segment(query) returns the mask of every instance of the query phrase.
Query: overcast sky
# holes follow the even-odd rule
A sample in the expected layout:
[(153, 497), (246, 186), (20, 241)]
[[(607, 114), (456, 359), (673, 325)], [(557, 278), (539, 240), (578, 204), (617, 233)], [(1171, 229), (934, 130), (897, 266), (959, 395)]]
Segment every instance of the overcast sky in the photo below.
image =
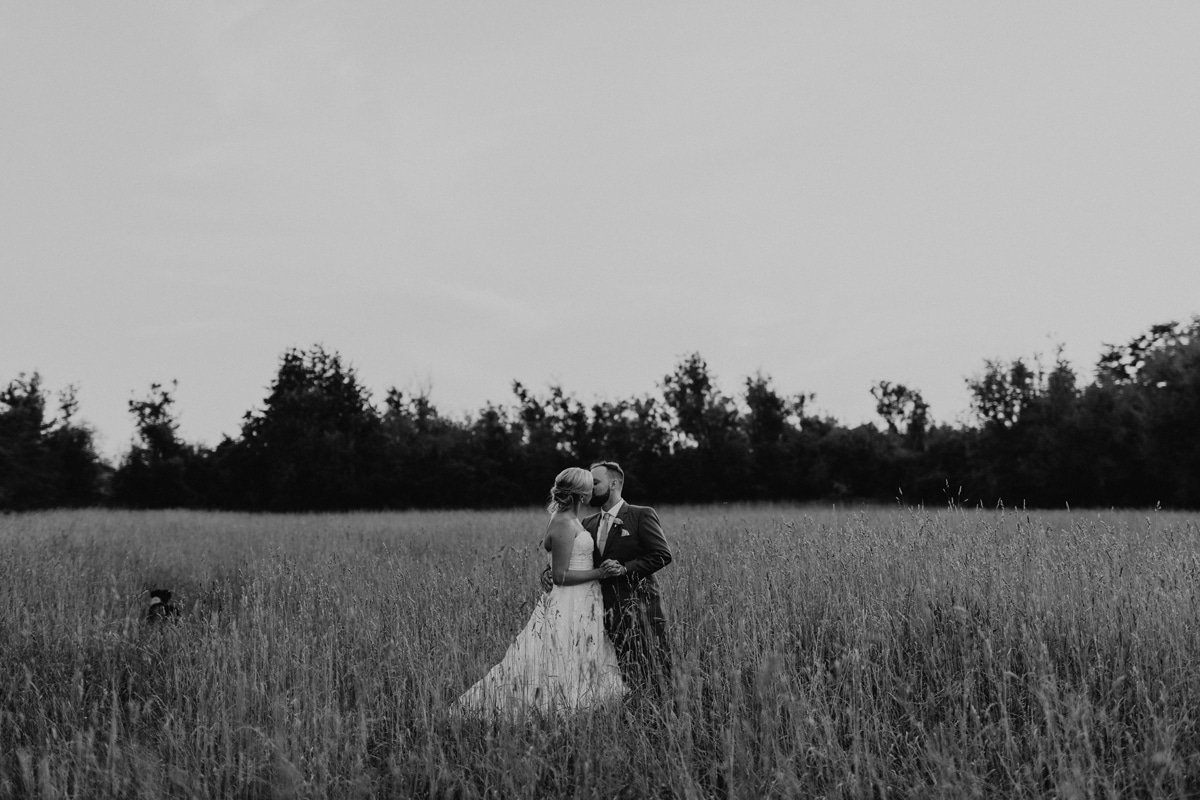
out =
[(870, 386), (882, 378), (920, 389), (938, 421), (957, 422), (969, 409), (964, 380), (991, 358), (1051, 356), (1057, 343), (1087, 379), (1104, 343), (1124, 342), (1151, 325), (1200, 313), (1200, 3), (838, 3), (103, 3), (3, 2), (0, 15), (0, 383), (37, 369), (51, 390), (78, 383), (82, 418), (97, 428), (105, 454), (123, 453), (133, 436), (126, 401), (175, 378), (182, 436), (211, 446), (237, 431), (243, 412), (260, 406), (284, 349), (322, 344), (343, 354), (371, 390), (430, 388), (436, 406), (454, 416), (509, 399), (514, 378), (538, 392), (558, 382), (584, 402), (648, 394), (685, 354), (699, 350), (730, 395), (760, 369), (785, 393), (816, 392), (816, 408), (852, 425), (875, 418)]

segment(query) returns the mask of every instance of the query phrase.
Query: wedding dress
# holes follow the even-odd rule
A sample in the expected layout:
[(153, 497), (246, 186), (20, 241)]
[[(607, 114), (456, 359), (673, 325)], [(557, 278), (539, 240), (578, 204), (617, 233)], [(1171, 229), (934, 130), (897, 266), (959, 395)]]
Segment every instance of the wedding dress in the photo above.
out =
[[(539, 599), (531, 617), (498, 664), (454, 702), (452, 710), (494, 715), (533, 709), (543, 712), (587, 710), (620, 699), (625, 691), (613, 645), (604, 631), (602, 596), (598, 580), (566, 586), (556, 585)], [(593, 539), (576, 521), (578, 527), (569, 564), (569, 570), (593, 570)]]

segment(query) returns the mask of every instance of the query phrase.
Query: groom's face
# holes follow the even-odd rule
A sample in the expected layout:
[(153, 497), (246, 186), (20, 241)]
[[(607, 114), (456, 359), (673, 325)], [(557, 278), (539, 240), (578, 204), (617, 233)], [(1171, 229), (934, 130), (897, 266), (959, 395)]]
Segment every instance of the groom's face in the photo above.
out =
[(593, 487), (590, 505), (594, 507), (602, 507), (609, 499), (612, 487), (612, 481), (606, 469), (601, 466), (591, 470), (593, 478)]

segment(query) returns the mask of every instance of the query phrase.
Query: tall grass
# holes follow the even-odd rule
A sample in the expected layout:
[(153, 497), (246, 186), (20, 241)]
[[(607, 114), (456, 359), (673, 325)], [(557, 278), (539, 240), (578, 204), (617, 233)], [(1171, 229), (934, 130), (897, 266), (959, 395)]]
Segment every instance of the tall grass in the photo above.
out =
[[(660, 509), (676, 559), (661, 575), (677, 664), (672, 698), (582, 717), (534, 719), (486, 725), (450, 718), (446, 705), (497, 660), (530, 613), (544, 556), (536, 548), (546, 517), (537, 511), (279, 516), (187, 513), (66, 512), (0, 516), (0, 676), (0, 773), (0, 797), (566, 797), (1176, 797), (1200, 793), (1200, 650), (1196, 598), (1200, 567), (1200, 528), (1195, 517), (1170, 514), (736, 507)], [(177, 623), (143, 625), (144, 589), (171, 587), (185, 612)]]

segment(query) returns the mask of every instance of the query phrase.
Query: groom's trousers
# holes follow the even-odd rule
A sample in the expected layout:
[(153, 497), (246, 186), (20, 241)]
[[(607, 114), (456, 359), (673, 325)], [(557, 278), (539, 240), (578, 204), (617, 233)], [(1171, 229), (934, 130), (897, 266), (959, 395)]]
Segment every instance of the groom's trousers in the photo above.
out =
[(635, 592), (616, 596), (611, 605), (606, 604), (605, 615), (606, 629), (614, 644), (623, 678), (635, 694), (648, 691), (663, 696), (669, 691), (671, 683), (671, 658), (665, 620), (660, 599), (656, 593)]

